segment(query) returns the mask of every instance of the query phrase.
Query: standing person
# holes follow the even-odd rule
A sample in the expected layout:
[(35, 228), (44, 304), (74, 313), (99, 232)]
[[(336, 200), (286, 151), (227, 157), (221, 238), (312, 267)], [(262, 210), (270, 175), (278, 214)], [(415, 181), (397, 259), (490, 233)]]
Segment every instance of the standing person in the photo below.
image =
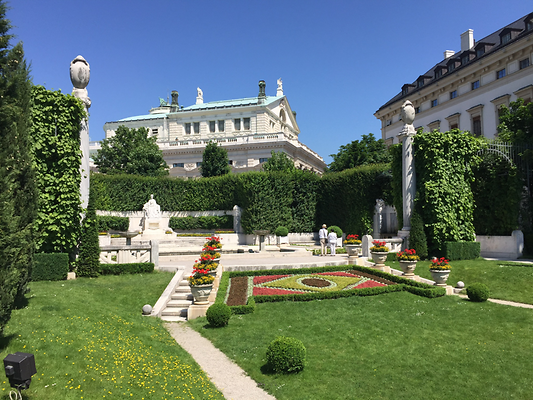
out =
[(326, 224), (323, 224), (321, 229), (319, 231), (319, 236), (321, 248), (321, 256), (323, 256), (327, 254), (326, 249), (326, 242), (328, 235), (327, 231), (326, 227), (327, 228)]
[(328, 238), (328, 240), (331, 251), (331, 255), (333, 256), (335, 255), (335, 251), (337, 240), (337, 235), (335, 231), (333, 230), (329, 233)]

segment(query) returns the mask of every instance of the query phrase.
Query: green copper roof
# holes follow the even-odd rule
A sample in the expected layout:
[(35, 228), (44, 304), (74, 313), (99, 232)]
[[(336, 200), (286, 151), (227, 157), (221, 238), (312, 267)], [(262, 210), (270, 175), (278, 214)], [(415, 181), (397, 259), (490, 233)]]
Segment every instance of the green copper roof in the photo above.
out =
[(151, 114), (138, 116), (128, 117), (120, 120), (117, 122), (132, 121), (141, 120), (152, 119), (156, 119), (163, 118), (163, 117), (168, 114), (161, 113), (163, 114)]
[[(258, 97), (253, 97), (251, 98), (245, 98), (232, 100), (228, 100), (216, 101), (200, 104), (195, 104), (184, 108), (183, 111), (205, 110), (208, 109), (229, 108), (247, 106), (258, 105)], [(260, 105), (267, 105), (279, 99), (281, 97), (273, 96), (267, 96), (264, 102)]]

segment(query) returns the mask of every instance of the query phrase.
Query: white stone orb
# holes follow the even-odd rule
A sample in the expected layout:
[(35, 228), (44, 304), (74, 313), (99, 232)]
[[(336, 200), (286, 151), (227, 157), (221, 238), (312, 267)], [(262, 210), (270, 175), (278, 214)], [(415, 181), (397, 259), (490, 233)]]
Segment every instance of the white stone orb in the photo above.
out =
[(461, 288), (461, 289), (465, 287), (465, 286), (464, 282), (460, 281), (458, 281), (456, 285), (457, 288)]
[(89, 82), (90, 78), (90, 67), (88, 62), (79, 54), (70, 64), (70, 73), (71, 81), (74, 87), (78, 89), (82, 89), (86, 88)]
[(147, 304), (142, 307), (142, 311), (143, 315), (150, 315), (152, 312), (152, 306), (148, 304)]

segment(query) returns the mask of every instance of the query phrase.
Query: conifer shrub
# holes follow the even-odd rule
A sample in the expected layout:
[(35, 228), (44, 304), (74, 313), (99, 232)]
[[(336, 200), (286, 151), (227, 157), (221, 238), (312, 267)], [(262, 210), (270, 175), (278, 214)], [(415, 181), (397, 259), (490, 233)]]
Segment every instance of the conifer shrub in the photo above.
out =
[(278, 236), (287, 236), (288, 234), (288, 229), (284, 226), (279, 226), (275, 231), (275, 235)]
[(224, 303), (215, 303), (209, 307), (206, 313), (207, 320), (211, 326), (216, 327), (222, 327), (227, 325), (230, 318), (232, 314), (231, 308)]
[(417, 212), (413, 212), (411, 219), (411, 229), (409, 239), (409, 245), (411, 248), (416, 250), (416, 253), (422, 260), (428, 258), (427, 239), (426, 234), (425, 234), (423, 221), (421, 217)]
[(99, 259), (100, 253), (96, 213), (94, 206), (94, 197), (91, 189), (91, 191), (87, 209), (82, 228), (81, 241), (79, 248), (79, 255), (76, 264), (76, 274), (81, 277), (98, 277), (100, 270), (100, 264)]
[(34, 255), (35, 264), (32, 271), (31, 280), (34, 281), (43, 281), (47, 280), (50, 281), (65, 280), (69, 271), (69, 257), (67, 253), (38, 253)]
[(482, 302), (486, 301), (489, 297), (490, 292), (488, 286), (482, 283), (473, 283), (467, 287), (466, 292), (470, 300), (476, 302)]
[(306, 358), (306, 348), (300, 340), (290, 337), (278, 337), (269, 344), (266, 354), (267, 361), (275, 372), (284, 373), (298, 372), (304, 369)]

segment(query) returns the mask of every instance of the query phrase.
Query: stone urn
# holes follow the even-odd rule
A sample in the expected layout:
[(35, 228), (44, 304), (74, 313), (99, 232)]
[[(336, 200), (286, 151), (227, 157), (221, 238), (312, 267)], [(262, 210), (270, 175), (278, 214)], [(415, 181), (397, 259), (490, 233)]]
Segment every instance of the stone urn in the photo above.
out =
[(217, 264), (217, 268), (213, 269), (208, 272), (208, 275), (211, 276), (216, 277), (218, 268), (218, 266)]
[(348, 256), (358, 256), (361, 254), (362, 250), (362, 245), (360, 244), (346, 244), (345, 247)]
[(434, 281), (436, 286), (446, 286), (446, 282), (449, 276), (450, 272), (449, 268), (448, 270), (440, 269), (441, 270), (430, 269), (430, 272)]
[(209, 303), (208, 299), (213, 287), (213, 286), (212, 282), (211, 284), (201, 285), (191, 285), (190, 287), (194, 300), (194, 304), (203, 305), (209, 304)]
[(417, 261), (400, 260), (399, 263), (404, 276), (414, 276), (414, 272), (416, 267)]
[(386, 261), (387, 260), (388, 252), (376, 252), (372, 251), (371, 254), (373, 262), (376, 264), (375, 267), (382, 268), (383, 268)]

